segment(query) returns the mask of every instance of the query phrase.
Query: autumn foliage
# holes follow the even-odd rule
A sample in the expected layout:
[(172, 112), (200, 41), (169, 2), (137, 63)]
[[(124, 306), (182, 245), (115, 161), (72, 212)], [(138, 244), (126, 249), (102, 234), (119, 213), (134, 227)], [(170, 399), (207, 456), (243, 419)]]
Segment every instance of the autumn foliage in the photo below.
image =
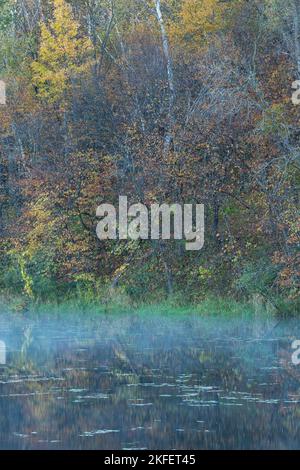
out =
[[(282, 310), (279, 298), (294, 304), (299, 300), (299, 130), (300, 108), (291, 103), (291, 83), (299, 77), (297, 58), (299, 51), (293, 2), (282, 3), (276, 0), (236, 0), (224, 2), (216, 0), (114, 0), (2, 0), (0, 4), (0, 54), (1, 76), (7, 82), (8, 104), (0, 110), (0, 288), (3, 296), (12, 297), (17, 293), (25, 299), (46, 300), (86, 294), (99, 299), (118, 286), (132, 302), (156, 300), (169, 296), (195, 302), (210, 295), (250, 298), (258, 293)], [(99, 241), (96, 236), (96, 208), (102, 202), (117, 203), (119, 194), (128, 195), (130, 202), (149, 204), (157, 202), (202, 203), (206, 206), (206, 242), (202, 252), (187, 253), (181, 242), (143, 241)]]

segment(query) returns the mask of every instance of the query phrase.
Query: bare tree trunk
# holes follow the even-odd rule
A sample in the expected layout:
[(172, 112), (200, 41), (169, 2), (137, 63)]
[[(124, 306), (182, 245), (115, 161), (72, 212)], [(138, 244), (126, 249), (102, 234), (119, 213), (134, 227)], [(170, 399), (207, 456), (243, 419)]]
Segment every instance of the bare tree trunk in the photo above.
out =
[(164, 155), (167, 155), (169, 151), (173, 136), (173, 131), (174, 117), (173, 110), (175, 98), (175, 90), (173, 68), (168, 38), (162, 14), (161, 9), (161, 4), (160, 0), (154, 0), (156, 12), (157, 19), (159, 23), (161, 31), (163, 50), (166, 62), (167, 70), (168, 83), (169, 93), (169, 104), (168, 119), (167, 130), (165, 138), (164, 147)]
[(297, 78), (300, 79), (300, 0), (293, 0), (294, 14), (294, 38), (295, 54), (298, 76)]
[(163, 262), (165, 270), (167, 285), (168, 296), (170, 296), (170, 298), (173, 294), (173, 278), (171, 270), (167, 262), (163, 259)]

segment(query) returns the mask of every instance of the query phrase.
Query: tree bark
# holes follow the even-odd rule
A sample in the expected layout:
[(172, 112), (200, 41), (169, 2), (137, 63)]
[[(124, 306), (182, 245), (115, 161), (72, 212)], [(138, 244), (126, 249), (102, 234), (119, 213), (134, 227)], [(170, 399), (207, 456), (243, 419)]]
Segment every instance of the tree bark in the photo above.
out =
[(300, 79), (300, 0), (293, 0), (294, 14), (294, 38), (295, 56), (297, 68), (298, 77), (296, 78)]
[(165, 137), (164, 148), (164, 155), (168, 154), (173, 137), (174, 114), (173, 112), (175, 97), (175, 90), (174, 79), (173, 66), (170, 51), (169, 42), (163, 18), (161, 10), (161, 4), (160, 0), (154, 0), (155, 7), (157, 19), (160, 26), (162, 41), (163, 50), (166, 63), (167, 71), (169, 94), (169, 103), (168, 118), (167, 129)]

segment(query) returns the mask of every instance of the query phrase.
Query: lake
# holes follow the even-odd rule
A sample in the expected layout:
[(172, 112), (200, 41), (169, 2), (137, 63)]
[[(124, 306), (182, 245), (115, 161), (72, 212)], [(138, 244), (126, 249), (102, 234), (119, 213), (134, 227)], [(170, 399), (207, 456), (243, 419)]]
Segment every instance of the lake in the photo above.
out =
[(74, 315), (63, 320), (9, 318), (2, 314), (0, 322), (0, 339), (5, 348), (5, 364), (0, 365), (0, 449), (147, 449), (151, 450), (242, 449), (300, 449), (300, 366), (294, 366), (291, 361), (293, 339), (300, 339), (300, 329), (296, 321), (253, 325), (251, 321), (235, 319), (202, 318), (192, 315), (141, 318), (136, 315), (87, 317)]

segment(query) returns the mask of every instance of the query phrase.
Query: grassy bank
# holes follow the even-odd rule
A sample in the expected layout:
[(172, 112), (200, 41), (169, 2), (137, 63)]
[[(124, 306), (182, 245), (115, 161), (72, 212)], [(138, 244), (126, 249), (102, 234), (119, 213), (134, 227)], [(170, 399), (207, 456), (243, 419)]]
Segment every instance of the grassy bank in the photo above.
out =
[(254, 318), (275, 317), (279, 318), (296, 316), (299, 311), (298, 307), (294, 302), (278, 299), (270, 301), (259, 295), (254, 296), (250, 299), (238, 300), (232, 298), (211, 296), (197, 302), (184, 302), (183, 296), (174, 296), (161, 301), (145, 302), (136, 303), (120, 292), (116, 292), (108, 298), (96, 298), (74, 297), (57, 301), (31, 301), (22, 297), (0, 299), (0, 312), (19, 316), (38, 317), (48, 316), (53, 317), (86, 315), (85, 316), (110, 315), (114, 316), (132, 314), (140, 316), (151, 317), (159, 315), (177, 317), (189, 315), (195, 315), (205, 317), (240, 318), (250, 319)]

